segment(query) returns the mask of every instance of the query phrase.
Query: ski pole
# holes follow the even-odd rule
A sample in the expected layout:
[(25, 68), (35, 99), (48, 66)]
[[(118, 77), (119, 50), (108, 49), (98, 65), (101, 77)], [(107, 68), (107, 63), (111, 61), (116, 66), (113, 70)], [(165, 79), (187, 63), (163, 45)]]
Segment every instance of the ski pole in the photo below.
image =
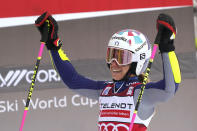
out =
[(138, 110), (138, 109), (142, 99), (142, 96), (144, 92), (145, 87), (147, 83), (148, 78), (152, 64), (154, 60), (155, 55), (158, 47), (158, 44), (154, 44), (153, 49), (150, 60), (149, 61), (146, 71), (143, 82), (142, 83), (141, 89), (139, 94), (135, 108), (133, 114), (131, 122), (129, 127), (129, 131), (132, 131), (133, 126)]
[(22, 119), (20, 129), (19, 131), (22, 131), (23, 129), (23, 127), (27, 113), (29, 109), (29, 105), (31, 98), (34, 88), (36, 78), (39, 66), (42, 56), (43, 49), (45, 44), (46, 43), (42, 42), (41, 43), (37, 59), (36, 64), (34, 68), (34, 73), (33, 75), (31, 84), (28, 95), (26, 102), (25, 108), (24, 110)]

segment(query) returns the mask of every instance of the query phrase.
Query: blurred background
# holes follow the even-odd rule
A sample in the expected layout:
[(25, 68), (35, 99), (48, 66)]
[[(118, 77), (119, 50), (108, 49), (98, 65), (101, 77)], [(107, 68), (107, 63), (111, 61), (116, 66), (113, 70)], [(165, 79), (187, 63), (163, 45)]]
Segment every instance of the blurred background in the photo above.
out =
[[(176, 50), (175, 51), (179, 60), (182, 74), (182, 81), (179, 89), (175, 96), (167, 102), (159, 104), (156, 108), (156, 114), (153, 118), (148, 129), (150, 131), (196, 131), (197, 117), (197, 101), (197, 68), (197, 6), (196, 1), (188, 0), (173, 0), (169, 1), (157, 0), (123, 0), (119, 1), (105, 0), (80, 0), (76, 1), (50, 0), (20, 0), (14, 1), (8, 0), (1, 3), (0, 14), (0, 114), (0, 123), (1, 131), (15, 131), (19, 129), (24, 109), (24, 105), (27, 97), (40, 44), (40, 34), (35, 27), (34, 22), (44, 11), (49, 11), (58, 22), (59, 26), (59, 37), (64, 43), (63, 48), (78, 72), (86, 77), (98, 80), (112, 80), (105, 62), (106, 47), (112, 34), (120, 30), (130, 28), (138, 30), (144, 33), (153, 44), (156, 34), (156, 19), (160, 13), (167, 13), (173, 17), (177, 27), (177, 35), (175, 41)], [(30, 107), (24, 126), (24, 131), (76, 131), (80, 130), (85, 131), (97, 131), (98, 107), (98, 101), (94, 97), (95, 93), (90, 90), (69, 90), (52, 67), (48, 51), (45, 47), (39, 69)], [(160, 54), (158, 52), (152, 67), (150, 77), (151, 81), (156, 81), (162, 79), (162, 67)]]

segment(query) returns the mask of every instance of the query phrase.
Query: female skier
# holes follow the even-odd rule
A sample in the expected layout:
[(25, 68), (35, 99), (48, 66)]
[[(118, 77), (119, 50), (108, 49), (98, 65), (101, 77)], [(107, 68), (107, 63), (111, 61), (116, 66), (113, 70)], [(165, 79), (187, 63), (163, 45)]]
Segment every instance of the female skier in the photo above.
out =
[[(108, 43), (106, 61), (112, 76), (113, 81), (109, 82), (103, 81), (95, 81), (78, 74), (72, 65), (69, 59), (63, 51), (61, 47), (62, 43), (58, 36), (58, 25), (54, 18), (45, 11), (35, 22), (41, 34), (41, 42), (45, 42), (48, 50), (50, 50), (56, 68), (65, 84), (71, 89), (85, 89), (100, 90), (100, 95), (99, 100), (100, 110), (98, 124), (99, 131), (128, 131), (135, 105), (142, 85), (143, 73), (146, 69), (151, 55), (151, 46), (146, 36), (137, 30), (129, 29), (123, 30), (118, 32), (113, 35)], [(173, 20), (169, 15), (163, 14), (159, 14), (157, 21), (157, 28), (158, 32), (155, 41), (159, 46), (160, 51), (163, 64), (163, 79), (156, 82), (150, 82), (146, 84), (144, 92), (137, 116), (134, 122), (132, 131), (146, 131), (149, 124), (154, 114), (154, 110), (157, 103), (164, 102), (173, 96), (178, 88), (178, 84), (181, 82), (181, 78), (178, 61), (175, 54), (174, 40), (176, 33), (176, 28)]]

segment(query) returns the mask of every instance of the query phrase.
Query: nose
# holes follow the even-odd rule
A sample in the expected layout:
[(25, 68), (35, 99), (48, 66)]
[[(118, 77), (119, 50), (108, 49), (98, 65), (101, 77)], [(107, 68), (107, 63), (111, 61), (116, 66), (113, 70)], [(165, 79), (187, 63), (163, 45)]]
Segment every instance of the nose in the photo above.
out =
[(114, 66), (119, 66), (116, 60), (112, 60), (111, 64), (109, 65)]

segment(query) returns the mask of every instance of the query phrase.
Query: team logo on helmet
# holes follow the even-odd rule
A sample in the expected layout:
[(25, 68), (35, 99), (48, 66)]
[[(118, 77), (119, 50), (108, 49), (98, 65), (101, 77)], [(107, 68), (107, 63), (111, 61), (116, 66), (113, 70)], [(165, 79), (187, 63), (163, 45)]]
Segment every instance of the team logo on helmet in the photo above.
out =
[(122, 35), (126, 33), (127, 33), (127, 37), (128, 36), (131, 38), (126, 41), (130, 44), (128, 45), (131, 45), (133, 41), (135, 44), (142, 44), (143, 42), (143, 40), (139, 37), (141, 37), (141, 33), (135, 30), (127, 29), (128, 30), (124, 30), (116, 33), (119, 35)]

